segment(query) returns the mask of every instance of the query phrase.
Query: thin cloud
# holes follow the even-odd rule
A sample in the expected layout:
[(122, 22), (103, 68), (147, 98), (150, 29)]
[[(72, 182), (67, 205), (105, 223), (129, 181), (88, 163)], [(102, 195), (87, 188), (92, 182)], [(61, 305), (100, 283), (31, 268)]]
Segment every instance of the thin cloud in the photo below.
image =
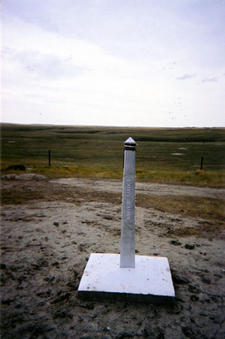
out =
[(195, 74), (191, 74), (185, 73), (187, 74), (183, 74), (183, 75), (176, 78), (178, 80), (185, 80), (190, 79), (195, 77)]
[[(4, 5), (3, 63), (2, 72), (3, 94), (3, 112), (6, 121), (38, 123), (97, 124), (137, 126), (212, 125), (224, 124), (224, 85), (217, 86), (215, 78), (221, 81), (225, 69), (223, 36), (221, 26), (224, 22), (220, 9), (216, 11), (214, 3), (207, 6), (202, 4), (196, 9), (190, 4), (197, 0), (175, 1), (174, 11), (168, 10), (172, 7), (160, 0), (154, 5), (150, 2), (134, 2), (130, 5), (114, 2), (94, 1), (91, 6), (87, 6), (86, 2), (69, 0), (65, 3), (61, 1), (47, 0), (38, 2), (26, 0), (7, 0)], [(215, 9), (218, 20), (212, 20), (208, 14)], [(189, 21), (185, 20), (188, 9)], [(205, 35), (208, 39), (205, 45)]]
[(202, 79), (202, 82), (218, 82), (218, 78), (216, 77), (209, 77), (211, 78), (206, 78)]

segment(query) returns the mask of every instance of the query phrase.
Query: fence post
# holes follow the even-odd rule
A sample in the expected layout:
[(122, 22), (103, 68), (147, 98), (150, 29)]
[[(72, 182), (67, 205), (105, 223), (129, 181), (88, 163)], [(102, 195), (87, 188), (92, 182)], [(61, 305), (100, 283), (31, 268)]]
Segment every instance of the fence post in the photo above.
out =
[(51, 166), (51, 150), (48, 150), (48, 162), (50, 168)]
[(203, 165), (204, 157), (202, 155), (201, 159), (200, 170), (203, 170)]

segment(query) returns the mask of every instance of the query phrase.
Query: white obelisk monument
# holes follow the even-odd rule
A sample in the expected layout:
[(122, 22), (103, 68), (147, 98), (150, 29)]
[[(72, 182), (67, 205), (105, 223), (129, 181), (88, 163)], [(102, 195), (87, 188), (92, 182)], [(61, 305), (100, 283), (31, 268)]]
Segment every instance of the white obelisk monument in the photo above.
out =
[(123, 182), (122, 205), (122, 224), (120, 250), (120, 254), (104, 253), (92, 253), (90, 256), (79, 285), (78, 292), (78, 296), (86, 298), (95, 298), (99, 297), (122, 298), (133, 301), (154, 302), (162, 302), (174, 300), (175, 295), (168, 259), (164, 257), (147, 256), (135, 255), (135, 152), (136, 142), (130, 137), (124, 142), (124, 167)]
[(123, 182), (122, 205), (122, 228), (121, 233), (120, 256), (120, 268), (135, 268), (135, 164), (136, 142), (130, 137), (125, 141), (124, 154), (124, 163)]

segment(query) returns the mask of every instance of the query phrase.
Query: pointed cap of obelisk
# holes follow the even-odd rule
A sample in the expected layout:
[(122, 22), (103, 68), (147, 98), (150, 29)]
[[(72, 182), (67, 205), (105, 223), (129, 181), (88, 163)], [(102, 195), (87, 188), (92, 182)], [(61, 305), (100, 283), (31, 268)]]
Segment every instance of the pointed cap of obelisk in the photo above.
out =
[(131, 145), (135, 146), (136, 144), (135, 140), (131, 137), (130, 137), (123, 143), (126, 145)]
[(131, 137), (130, 137), (124, 142), (125, 150), (135, 150), (136, 143), (134, 139)]

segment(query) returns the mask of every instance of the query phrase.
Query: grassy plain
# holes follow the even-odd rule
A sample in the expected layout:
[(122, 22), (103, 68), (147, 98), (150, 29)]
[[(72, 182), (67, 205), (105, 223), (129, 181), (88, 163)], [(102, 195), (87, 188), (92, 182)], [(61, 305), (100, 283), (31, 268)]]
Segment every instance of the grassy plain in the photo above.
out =
[[(33, 125), (2, 124), (1, 129), (2, 153), (2, 173), (9, 173), (5, 170), (9, 165), (24, 164), (28, 171), (45, 174), (49, 177), (63, 177), (67, 176), (105, 178), (121, 178), (123, 163), (123, 142), (131, 135), (137, 142), (136, 166), (137, 180), (141, 181), (197, 185), (206, 186), (225, 187), (225, 128), (134, 128), (71, 126)], [(52, 165), (48, 167), (48, 150), (51, 150)], [(203, 170), (199, 170), (201, 157), (204, 157)]]

